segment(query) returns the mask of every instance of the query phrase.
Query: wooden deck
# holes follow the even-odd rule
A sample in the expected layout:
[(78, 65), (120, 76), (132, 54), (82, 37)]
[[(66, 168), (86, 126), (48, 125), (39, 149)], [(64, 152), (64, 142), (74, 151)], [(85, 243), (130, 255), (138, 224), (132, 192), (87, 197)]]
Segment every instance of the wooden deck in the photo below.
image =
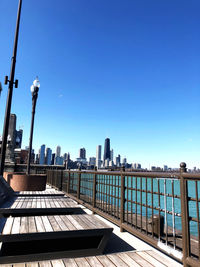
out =
[(128, 267), (126, 266), (135, 267), (142, 267), (140, 266), (149, 267), (167, 267), (165, 266), (175, 267), (179, 266), (179, 264), (167, 258), (152, 250), (146, 250), (144, 251), (132, 252), (116, 253), (118, 254), (101, 255), (89, 257), (70, 258), (66, 258), (54, 260), (42, 261), (27, 262), (23, 262), (16, 264), (10, 264), (0, 265), (6, 267), (69, 267), (67, 266), (74, 267)]
[(11, 201), (3, 203), (0, 209), (0, 266), (30, 267), (49, 266), (77, 266), (107, 266), (160, 266), (176, 266), (180, 265), (173, 260), (153, 250), (135, 251), (129, 251), (117, 253), (102, 254), (113, 229), (95, 216), (86, 214), (78, 204), (72, 199), (63, 195), (62, 192), (47, 187), (47, 190), (43, 192), (23, 192), (14, 197)]

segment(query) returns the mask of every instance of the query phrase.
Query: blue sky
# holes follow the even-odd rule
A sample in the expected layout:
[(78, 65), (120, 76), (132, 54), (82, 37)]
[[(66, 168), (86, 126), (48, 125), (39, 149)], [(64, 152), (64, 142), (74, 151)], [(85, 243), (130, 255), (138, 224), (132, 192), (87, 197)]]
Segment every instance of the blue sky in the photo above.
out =
[[(200, 107), (199, 103), (200, 95), (200, 0), (194, 0), (94, 0), (44, 0), (40, 1), (31, 0), (23, 1), (15, 79), (19, 79), (19, 88), (14, 90), (12, 106), (12, 112), (17, 115), (17, 128), (23, 126), (24, 133), (23, 146), (28, 145), (31, 114), (31, 98), (30, 87), (37, 74), (41, 83), (36, 111), (33, 146), (37, 150), (43, 143), (54, 150), (57, 145), (62, 146), (62, 153), (70, 152), (73, 159), (77, 157), (79, 148), (85, 146), (87, 157), (96, 155), (96, 145), (103, 145), (105, 137), (110, 137), (115, 157), (119, 153), (122, 157), (126, 156), (129, 162), (140, 162), (144, 168), (152, 165), (178, 167), (181, 161), (185, 161), (189, 167), (200, 166)], [(0, 7), (1, 12), (0, 21), (0, 81), (3, 82), (5, 75), (9, 75), (13, 44), (18, 0), (0, 0)], [(7, 86), (4, 85), (2, 95), (0, 99), (0, 131), (2, 131), (7, 93)]]

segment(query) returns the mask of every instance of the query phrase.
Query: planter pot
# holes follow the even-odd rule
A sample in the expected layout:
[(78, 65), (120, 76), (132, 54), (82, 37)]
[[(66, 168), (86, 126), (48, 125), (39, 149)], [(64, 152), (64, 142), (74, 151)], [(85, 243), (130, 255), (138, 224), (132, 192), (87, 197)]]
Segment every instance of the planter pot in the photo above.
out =
[(28, 175), (24, 173), (20, 173), (4, 172), (4, 178), (14, 191), (42, 191), (46, 189), (46, 183), (47, 175), (45, 174), (30, 174)]

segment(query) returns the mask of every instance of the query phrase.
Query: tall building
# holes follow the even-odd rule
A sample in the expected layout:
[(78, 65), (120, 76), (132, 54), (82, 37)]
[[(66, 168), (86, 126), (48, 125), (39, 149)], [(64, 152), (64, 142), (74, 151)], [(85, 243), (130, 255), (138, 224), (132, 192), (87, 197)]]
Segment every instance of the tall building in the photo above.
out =
[(52, 150), (50, 148), (46, 148), (45, 162), (45, 164), (50, 165), (51, 165), (52, 154)]
[(51, 165), (54, 165), (55, 163), (55, 153), (52, 153), (52, 156)]
[(84, 148), (80, 148), (79, 153), (79, 158), (84, 159), (86, 159), (86, 149)]
[(98, 145), (96, 148), (96, 164), (97, 168), (100, 168), (101, 166), (101, 145)]
[(109, 159), (110, 161), (110, 139), (108, 138), (105, 139), (104, 150), (104, 163), (106, 159)]
[(113, 149), (111, 149), (110, 154), (110, 160), (113, 161), (114, 159), (114, 153)]
[(40, 165), (44, 165), (45, 163), (45, 145), (44, 144), (40, 147), (39, 154), (39, 163)]
[(60, 157), (61, 155), (61, 148), (62, 147), (58, 146), (56, 148), (56, 157)]
[(21, 129), (18, 130), (20, 131), (16, 131), (16, 143), (15, 148), (21, 148), (22, 142), (23, 130)]

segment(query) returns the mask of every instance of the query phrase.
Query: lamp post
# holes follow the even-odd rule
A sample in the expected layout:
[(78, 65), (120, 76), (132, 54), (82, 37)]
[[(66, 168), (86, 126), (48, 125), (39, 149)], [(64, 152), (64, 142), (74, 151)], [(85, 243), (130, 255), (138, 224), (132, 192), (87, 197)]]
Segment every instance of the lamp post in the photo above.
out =
[(5, 115), (4, 122), (3, 135), (2, 139), (1, 154), (0, 171), (0, 175), (3, 175), (5, 161), (5, 157), (7, 141), (8, 131), (10, 115), (12, 99), (13, 90), (13, 86), (15, 83), (15, 88), (19, 87), (18, 86), (18, 80), (15, 80), (14, 82), (15, 69), (16, 61), (17, 49), (18, 41), (19, 27), (21, 12), (22, 0), (19, 0), (18, 10), (16, 26), (15, 37), (14, 43), (13, 54), (11, 64), (11, 68), (9, 80), (8, 81), (8, 76), (5, 77), (5, 84), (9, 83), (7, 101)]
[(2, 86), (1, 81), (0, 83), (0, 96), (1, 98)]
[(32, 150), (32, 145), (33, 131), (34, 123), (35, 111), (36, 103), (38, 95), (39, 87), (40, 87), (40, 83), (38, 79), (38, 77), (35, 77), (37, 78), (33, 81), (33, 85), (31, 85), (32, 101), (32, 113), (31, 126), (30, 133), (29, 146), (29, 150), (27, 166), (27, 174), (30, 174), (30, 165)]

